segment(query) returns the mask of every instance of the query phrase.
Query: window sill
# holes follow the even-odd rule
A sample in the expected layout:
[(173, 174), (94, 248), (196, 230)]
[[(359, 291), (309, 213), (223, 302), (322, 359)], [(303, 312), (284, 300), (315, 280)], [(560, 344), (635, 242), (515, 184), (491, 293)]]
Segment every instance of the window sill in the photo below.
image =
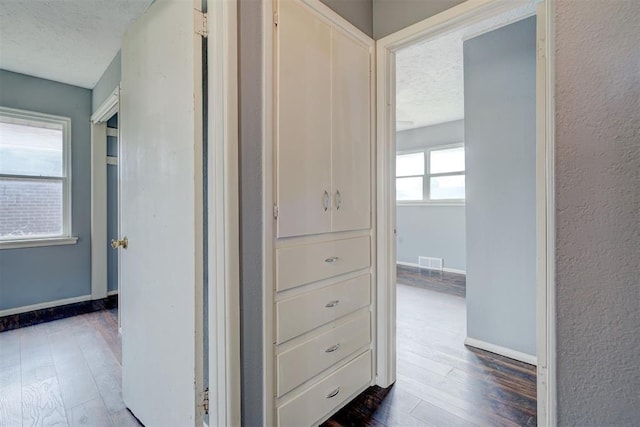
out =
[(427, 202), (421, 201), (423, 202), (396, 202), (396, 206), (401, 207), (464, 207), (466, 203), (462, 202)]
[(78, 237), (54, 237), (50, 238), (33, 239), (15, 240), (10, 240), (0, 241), (0, 250), (5, 249), (10, 249), (29, 248), (53, 246), (68, 245), (72, 245), (77, 244)]

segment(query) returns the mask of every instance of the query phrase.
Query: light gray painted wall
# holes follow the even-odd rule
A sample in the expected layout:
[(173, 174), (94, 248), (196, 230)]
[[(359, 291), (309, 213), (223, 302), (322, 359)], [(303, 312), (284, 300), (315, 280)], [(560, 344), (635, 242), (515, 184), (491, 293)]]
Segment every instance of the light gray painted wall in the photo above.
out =
[(263, 345), (262, 334), (263, 322), (262, 259), (263, 261), (262, 242), (262, 160), (263, 156), (262, 139), (263, 135), (262, 122), (262, 34), (261, 30), (263, 11), (261, 1), (238, 2), (239, 14), (239, 137), (240, 235), (240, 294), (241, 306), (242, 424), (246, 426), (263, 426), (263, 378), (264, 370), (262, 362)]
[(453, 143), (459, 143), (464, 141), (464, 119), (430, 126), (423, 127), (397, 132), (396, 137), (396, 147), (397, 151), (407, 151), (407, 150), (423, 148), (430, 145), (439, 145)]
[(15, 108), (62, 116), (71, 117), (72, 175), (72, 234), (80, 238), (76, 245), (0, 250), (0, 310), (21, 307), (51, 301), (87, 295), (91, 293), (90, 278), (91, 274), (90, 255), (90, 167), (90, 126), (91, 94), (90, 90), (6, 71), (0, 69), (0, 105)]
[(531, 17), (464, 42), (464, 61), (465, 123), (467, 195), (466, 203), (467, 263), (467, 335), (472, 338), (532, 355), (536, 354), (536, 234), (535, 173), (536, 101), (536, 17)]
[(397, 206), (397, 261), (418, 264), (418, 256), (430, 256), (444, 259), (444, 267), (466, 271), (465, 222), (465, 208), (461, 206)]
[(109, 65), (92, 91), (92, 112), (96, 111), (114, 90), (120, 82), (121, 78), (121, 54), (119, 50)]
[(370, 37), (373, 37), (373, 5), (372, 0), (321, 0), (321, 2), (325, 4), (365, 33)]
[(640, 2), (631, 0), (590, 1), (556, 1), (556, 252), (558, 399), (558, 425), (593, 426), (635, 426), (640, 419), (640, 102)]
[(376, 40), (441, 12), (465, 1), (466, 0), (373, 0), (373, 33)]
[[(418, 263), (418, 256), (431, 256), (444, 258), (444, 267), (466, 271), (465, 213), (465, 206), (397, 206), (397, 260), (403, 262)], [(398, 151), (405, 151), (452, 143), (459, 143), (464, 141), (464, 120), (457, 121), (403, 131), (396, 133), (396, 145)]]

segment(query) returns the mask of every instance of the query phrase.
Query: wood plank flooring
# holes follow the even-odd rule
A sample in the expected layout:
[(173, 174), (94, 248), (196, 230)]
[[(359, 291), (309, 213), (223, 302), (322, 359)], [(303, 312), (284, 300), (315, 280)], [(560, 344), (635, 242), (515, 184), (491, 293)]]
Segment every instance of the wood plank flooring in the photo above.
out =
[(398, 269), (397, 308), (397, 382), (390, 388), (371, 387), (325, 423), (326, 427), (354, 426), (536, 426), (536, 370), (533, 366), (488, 352), (467, 347), (463, 344), (466, 333), (466, 312), (464, 294), (464, 275), (441, 273), (403, 267)]
[(136, 426), (140, 425), (125, 407), (121, 395), (121, 346), (117, 328), (117, 309), (111, 309), (77, 316), (0, 333), (0, 427), (65, 425), (74, 426)]
[[(411, 283), (398, 285), (397, 383), (389, 388), (372, 387), (326, 422), (324, 426), (532, 426), (536, 425), (536, 374), (535, 367), (483, 351), (465, 347), (463, 343), (466, 325), (465, 299), (459, 295), (464, 289), (464, 276), (447, 273), (428, 274), (418, 271), (399, 269), (399, 282)], [(53, 425), (88, 426), (140, 426), (138, 422), (125, 407), (121, 395), (121, 346), (117, 328), (117, 309), (110, 309), (0, 333), (0, 427)]]

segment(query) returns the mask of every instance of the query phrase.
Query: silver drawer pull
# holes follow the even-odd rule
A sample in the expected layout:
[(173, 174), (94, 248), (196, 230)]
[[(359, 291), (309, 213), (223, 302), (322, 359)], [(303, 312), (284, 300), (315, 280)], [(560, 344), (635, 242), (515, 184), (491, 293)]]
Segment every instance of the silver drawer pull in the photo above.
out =
[(334, 300), (329, 302), (324, 306), (327, 308), (331, 308), (337, 306), (339, 304), (339, 300)]
[(339, 259), (339, 257), (335, 256), (325, 259), (326, 264), (327, 263), (334, 263), (338, 261)]
[(334, 397), (339, 394), (340, 390), (340, 387), (338, 387), (327, 395), (327, 396), (325, 397), (329, 399)]
[(325, 350), (326, 353), (330, 353), (334, 352), (340, 348), (340, 344), (336, 344), (330, 347)]

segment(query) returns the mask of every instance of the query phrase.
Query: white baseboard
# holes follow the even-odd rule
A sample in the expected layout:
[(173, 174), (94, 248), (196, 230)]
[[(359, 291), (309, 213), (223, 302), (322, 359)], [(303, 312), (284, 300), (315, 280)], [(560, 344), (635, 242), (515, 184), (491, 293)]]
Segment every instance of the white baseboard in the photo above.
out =
[(411, 267), (415, 267), (417, 268), (419, 267), (417, 263), (412, 263), (397, 261), (396, 264), (399, 265)]
[(118, 290), (107, 291), (107, 296), (118, 295)]
[(537, 358), (536, 356), (514, 350), (482, 341), (474, 338), (466, 337), (464, 341), (465, 345), (491, 352), (500, 355), (526, 363), (532, 365), (537, 366)]
[[(455, 269), (451, 268), (446, 268), (446, 267), (442, 269), (442, 271), (466, 275), (466, 271), (464, 270)], [(396, 261), (396, 264), (404, 266), (420, 268), (418, 264), (416, 263), (412, 263), (406, 262)]]
[(4, 310), (0, 310), (0, 317), (28, 312), (43, 309), (59, 306), (81, 302), (87, 301), (91, 300), (91, 295), (85, 295), (83, 296), (70, 298), (36, 304), (32, 305), (9, 309)]

